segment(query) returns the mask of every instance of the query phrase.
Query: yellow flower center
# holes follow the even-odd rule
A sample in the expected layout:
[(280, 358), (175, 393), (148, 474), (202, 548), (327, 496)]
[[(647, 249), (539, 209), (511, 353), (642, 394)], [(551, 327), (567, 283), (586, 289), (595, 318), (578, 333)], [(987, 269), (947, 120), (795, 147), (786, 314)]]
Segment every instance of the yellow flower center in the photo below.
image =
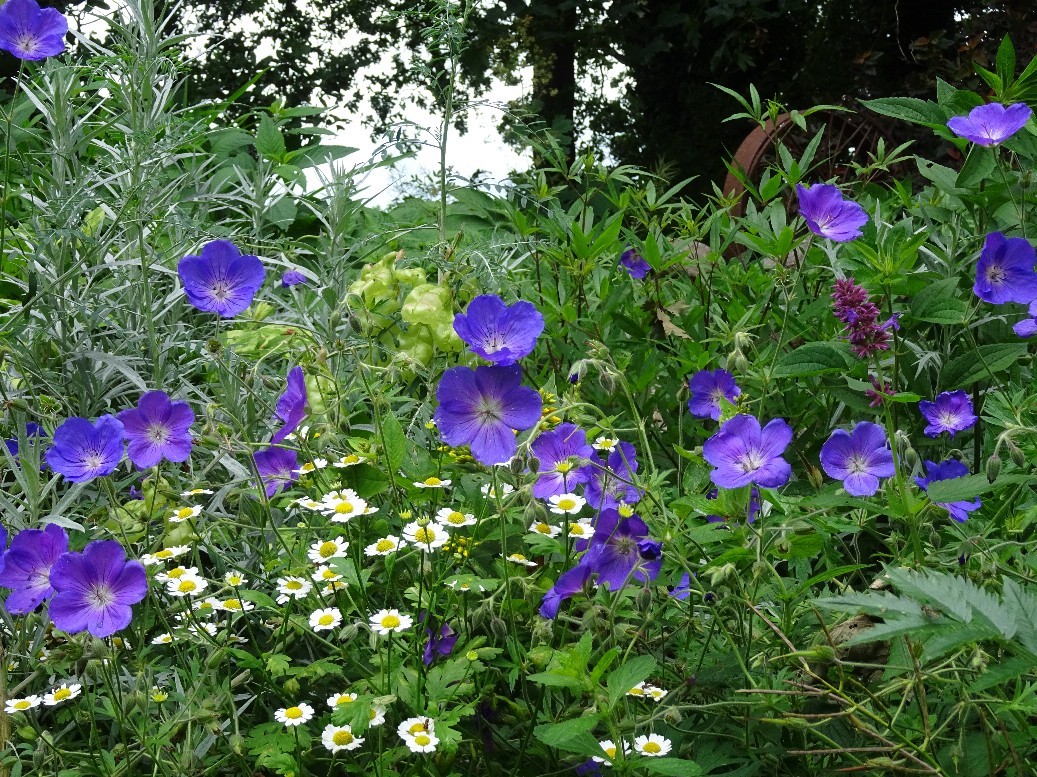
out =
[(535, 525), (535, 530), (542, 534), (551, 534), (551, 527), (547, 524), (542, 522)]
[(304, 463), (300, 469), (300, 472), (304, 474), (311, 472), (315, 470), (315, 466), (312, 462)]
[(170, 550), (164, 549), (155, 553), (153, 557), (161, 559), (172, 558), (173, 554)]
[(614, 758), (616, 753), (616, 747), (614, 746), (603, 748), (606, 755), (610, 758)]
[(14, 709), (18, 710), (22, 710), (29, 709), (31, 706), (30, 702), (26, 700), (19, 700), (14, 703)]
[(227, 578), (227, 582), (229, 585), (236, 586), (240, 585), (244, 579), (240, 576), (232, 575)]
[(426, 544), (430, 544), (435, 540), (436, 536), (435, 531), (426, 527), (419, 527), (415, 533), (415, 541), (421, 543)]
[(303, 585), (300, 581), (290, 580), (284, 586), (289, 590), (298, 590), (302, 589)]
[(186, 508), (180, 508), (177, 512), (177, 518), (180, 520), (185, 520), (193, 515), (194, 512), (192, 508), (184, 507)]
[(161, 703), (168, 699), (168, 693), (157, 691), (152, 693), (152, 700), (157, 703)]
[(557, 464), (555, 468), (556, 471), (563, 474), (568, 472), (572, 470), (572, 464), (568, 462), (562, 462)]
[(394, 548), (394, 543), (390, 540), (384, 538), (379, 540), (376, 544), (376, 550), (380, 552), (386, 552)]
[(322, 580), (334, 580), (340, 576), (331, 569), (327, 569), (322, 572)]
[(570, 498), (565, 498), (558, 500), (557, 505), (560, 509), (565, 510), (570, 510), (574, 508), (577, 504), (575, 500)]
[(657, 754), (661, 752), (661, 746), (657, 743), (653, 741), (649, 741), (643, 745), (643, 751), (647, 753)]
[(322, 558), (328, 558), (333, 556), (338, 551), (338, 547), (335, 542), (327, 541), (320, 545), (318, 550), (319, 554)]
[(286, 718), (293, 720), (301, 718), (303, 715), (303, 711), (298, 706), (293, 706), (286, 709), (284, 714)]
[(341, 461), (345, 464), (357, 464), (360, 460), (357, 455), (348, 455), (343, 457)]
[(180, 581), (177, 589), (181, 592), (191, 592), (197, 589), (197, 584), (192, 580), (188, 579)]
[(55, 701), (61, 701), (71, 697), (72, 693), (70, 689), (66, 688), (59, 688), (53, 693), (53, 697)]
[(375, 709), (373, 707), (369, 712), (369, 717), (372, 721), (373, 720), (377, 717), (377, 713)]
[(339, 514), (350, 514), (354, 512), (354, 504), (347, 502), (342, 502), (335, 506), (335, 512)]
[(180, 578), (182, 576), (186, 573), (186, 568), (182, 567), (177, 567), (171, 570), (167, 573), (167, 577), (174, 579)]
[(226, 599), (222, 604), (223, 608), (227, 610), (238, 610), (242, 609), (242, 605), (239, 599)]
[(334, 620), (333, 616), (329, 614), (323, 614), (319, 619), (318, 623), (322, 626), (328, 626), (333, 624)]
[(629, 505), (623, 504), (618, 507), (618, 512), (622, 517), (627, 518), (634, 514), (634, 509)]
[(353, 735), (348, 731), (340, 730), (335, 732), (332, 738), (335, 745), (348, 745), (352, 743), (354, 739)]
[(644, 690), (638, 687), (634, 687), (629, 691), (629, 695), (638, 696), (644, 695)]
[(423, 481), (425, 485), (432, 486), (438, 486), (442, 484), (442, 482), (439, 478), (435, 477), (429, 477)]
[(427, 732), (428, 728), (427, 724), (423, 721), (418, 721), (410, 726), (408, 732), (412, 735), (423, 734)]
[(585, 530), (583, 525), (578, 523), (572, 524), (569, 528), (569, 534), (575, 536), (581, 536), (585, 534)]
[(401, 620), (396, 616), (392, 615), (388, 615), (383, 617), (381, 624), (383, 628), (392, 629), (399, 627), (401, 624)]
[(527, 559), (523, 554), (517, 553), (512, 553), (510, 558), (517, 561), (523, 561)]
[(414, 737), (414, 742), (420, 746), (426, 746), (431, 743), (431, 738), (425, 734), (420, 734)]
[(461, 524), (465, 522), (465, 515), (458, 511), (451, 511), (447, 517), (447, 522), (454, 524)]

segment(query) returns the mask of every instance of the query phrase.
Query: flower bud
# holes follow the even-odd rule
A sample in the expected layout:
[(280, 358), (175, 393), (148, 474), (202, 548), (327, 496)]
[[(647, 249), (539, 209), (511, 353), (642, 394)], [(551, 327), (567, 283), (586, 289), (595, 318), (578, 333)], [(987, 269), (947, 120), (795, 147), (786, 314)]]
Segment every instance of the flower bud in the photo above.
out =
[(808, 480), (813, 487), (817, 489), (821, 489), (824, 483), (824, 478), (822, 473), (816, 466), (810, 466), (807, 470), (807, 476)]
[(244, 748), (244, 738), (239, 734), (233, 734), (228, 737), (228, 742), (232, 751), (239, 756), (243, 754)]
[(644, 612), (650, 608), (652, 601), (652, 591), (648, 586), (644, 586), (638, 593), (636, 599), (637, 607)]
[(985, 471), (989, 483), (993, 483), (997, 478), (1000, 472), (1002, 461), (996, 452), (987, 459)]
[(503, 641), (507, 638), (508, 634), (507, 626), (501, 618), (494, 616), (490, 622), (491, 631), (498, 640)]
[(521, 456), (517, 455), (510, 460), (509, 467), (511, 473), (517, 476), (522, 474), (526, 468), (526, 463)]
[(1018, 467), (1025, 468), (1027, 463), (1024, 452), (1013, 442), (1007, 439), (1006, 443), (1008, 447), (1012, 461)]
[(530, 456), (527, 462), (527, 466), (530, 474), (538, 474), (540, 469), (540, 460), (534, 456)]
[(903, 456), (903, 460), (908, 470), (914, 470), (918, 463), (918, 456), (915, 450), (909, 446), (904, 451)]

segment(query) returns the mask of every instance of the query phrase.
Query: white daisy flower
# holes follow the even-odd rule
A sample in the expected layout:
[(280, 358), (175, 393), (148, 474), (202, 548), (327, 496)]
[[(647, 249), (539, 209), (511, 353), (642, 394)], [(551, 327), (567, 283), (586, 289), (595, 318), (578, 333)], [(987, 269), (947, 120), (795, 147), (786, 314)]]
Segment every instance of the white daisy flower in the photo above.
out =
[(333, 630), (341, 624), (342, 620), (342, 614), (338, 608), (324, 608), (314, 611), (309, 618), (309, 624), (312, 630), (316, 632)]
[(520, 553), (512, 553), (505, 557), (502, 555), (508, 561), (528, 567), (536, 567), (536, 562), (530, 560)]
[(422, 733), (412, 737), (403, 737), (405, 743), (412, 752), (419, 753), (427, 753), (434, 752), (439, 742), (438, 738), (431, 734)]
[(275, 720), (289, 727), (301, 725), (311, 719), (314, 715), (314, 711), (312, 707), (304, 702), (300, 702), (297, 706), (292, 706), (276, 710), (274, 715)]
[[(303, 441), (309, 439), (310, 425), (302, 425), (293, 432), (286, 435), (285, 439), (291, 441)], [(320, 433), (314, 434), (314, 439), (320, 436)]]
[(438, 522), (449, 528), (456, 528), (466, 526), (473, 525), (477, 522), (474, 514), (466, 514), (448, 507), (444, 507), (437, 512), (436, 517)]
[(187, 627), (187, 629), (190, 634), (195, 636), (199, 636), (203, 630), (209, 637), (215, 637), (218, 631), (216, 624), (209, 622), (210, 623), (192, 624)]
[(653, 686), (645, 686), (645, 695), (657, 702), (662, 700), (668, 693), (668, 690)]
[(199, 506), (179, 508), (173, 511), (168, 520), (172, 523), (181, 523), (198, 516), (201, 512), (202, 508), (199, 504)]
[(451, 485), (452, 481), (448, 479), (442, 480), (439, 477), (431, 476), (422, 481), (413, 483), (414, 486), (420, 488), (445, 488)]
[(342, 557), (346, 557), (349, 544), (341, 535), (336, 537), (332, 540), (320, 541), (313, 543), (310, 547), (307, 555), (309, 560), (316, 564), (321, 564), (331, 558)]
[(440, 547), (448, 541), (449, 536), (445, 527), (435, 522), (431, 522), (423, 525), (417, 522), (412, 522), (403, 527), (403, 538), (415, 546), (427, 551), (431, 551)]
[(370, 712), (369, 728), (378, 726), (385, 723), (385, 718), (386, 708), (378, 705), (372, 705)]
[(173, 546), (162, 549), (152, 554), (144, 554), (140, 559), (143, 564), (147, 566), (178, 557), (189, 552), (191, 548), (185, 544), (180, 546)]
[(413, 623), (413, 618), (407, 614), (402, 614), (396, 609), (384, 609), (368, 617), (370, 626), (378, 635), (386, 635), (392, 632), (402, 632), (412, 627)]
[[(593, 761), (607, 765), (611, 765), (611, 759), (615, 758), (617, 750), (616, 744), (611, 739), (598, 742), (604, 752), (606, 757), (592, 756)], [(630, 753), (630, 743), (622, 742), (622, 749), (624, 754)]]
[(315, 582), (334, 582), (342, 579), (342, 575), (336, 572), (326, 565), (320, 565), (317, 569), (311, 576)]
[(617, 508), (617, 512), (624, 518), (630, 518), (634, 513), (634, 506), (627, 504), (620, 504)]
[(529, 527), (529, 530), (534, 533), (553, 538), (558, 536), (562, 531), (560, 526), (547, 524), (546, 522), (536, 522)]
[(613, 438), (604, 436), (600, 436), (591, 444), (595, 449), (601, 451), (611, 451), (619, 445), (620, 441), (618, 438)]
[(239, 587), (243, 585), (247, 582), (247, 578), (239, 572), (234, 571), (230, 571), (224, 574), (224, 583), (233, 587)]
[(253, 610), (255, 607), (254, 603), (236, 598), (229, 598), (218, 602), (218, 609), (227, 612), (245, 612)]
[(627, 693), (627, 695), (642, 698), (646, 696), (646, 688), (651, 686), (646, 686), (646, 682), (642, 681), (630, 689)]
[(180, 496), (184, 498), (200, 495), (211, 495), (214, 493), (213, 490), (204, 488), (197, 488), (182, 492)]
[(397, 551), (403, 543), (401, 539), (393, 535), (388, 535), (380, 539), (365, 548), (365, 555), (370, 557), (377, 556), (385, 556)]
[(332, 462), (332, 466), (340, 468), (344, 468), (354, 466), (367, 460), (369, 457), (357, 454), (346, 454), (339, 459)]
[(549, 509), (552, 513), (561, 514), (574, 514), (579, 513), (586, 504), (586, 500), (578, 495), (569, 493), (560, 495), (554, 495), (549, 498), (550, 505)]
[(171, 633), (163, 633), (158, 635), (151, 640), (151, 645), (166, 645), (171, 643), (175, 640)]
[(77, 683), (64, 683), (45, 694), (43, 698), (43, 704), (47, 706), (55, 706), (63, 702), (68, 701), (77, 697), (81, 694), (81, 684)]
[(422, 716), (407, 718), (398, 725), (397, 732), (401, 738), (412, 737), (421, 734), (434, 734), (435, 721), (431, 718)]
[(368, 503), (359, 497), (351, 488), (343, 491), (332, 491), (321, 499), (320, 511), (327, 516), (334, 522), (346, 523), (354, 516), (367, 513)]
[[(488, 498), (493, 499), (497, 498), (497, 494), (490, 483), (481, 486), (481, 493)], [(507, 483), (503, 483), (499, 485), (501, 499), (514, 492), (514, 487)]]
[(350, 725), (338, 726), (329, 723), (325, 728), (322, 734), (321, 739), (322, 743), (330, 752), (334, 753), (356, 749), (363, 744), (366, 738), (353, 736)]
[(299, 468), (293, 471), (297, 474), (305, 475), (328, 466), (328, 460), (323, 458), (316, 458), (311, 461), (305, 463)]
[(635, 738), (633, 745), (633, 749), (642, 755), (652, 757), (657, 757), (664, 756), (670, 752), (672, 748), (672, 744), (670, 740), (655, 733), (648, 735), (642, 735)]
[(297, 599), (304, 598), (312, 590), (313, 585), (310, 581), (300, 577), (294, 576), (285, 576), (277, 579), (276, 584), (279, 595), (276, 600), (278, 604), (283, 604), (292, 598)]
[(347, 589), (347, 583), (342, 580), (336, 580), (331, 582), (330, 582), (321, 589), (322, 596), (333, 596), (338, 591)]
[(185, 576), (198, 576), (198, 569), (195, 567), (189, 567), (177, 566), (164, 572), (160, 572), (155, 575), (155, 580), (158, 582), (167, 583), (171, 580), (178, 579)]
[(327, 703), (330, 708), (335, 709), (340, 705), (354, 702), (357, 698), (357, 694), (353, 693), (344, 693), (338, 694), (332, 696), (327, 699)]
[(195, 574), (187, 574), (175, 579), (169, 580), (167, 583), (166, 593), (174, 597), (198, 596), (208, 585), (208, 581)]
[(293, 503), (304, 508), (315, 511), (321, 511), (323, 506), (321, 502), (315, 500), (309, 497), (303, 497), (293, 500)]
[(5, 702), (5, 712), (9, 714), (20, 712), (24, 712), (37, 707), (41, 704), (42, 700), (40, 696), (36, 695), (32, 695), (22, 698), (14, 698), (10, 699)]
[(193, 602), (192, 607), (200, 616), (209, 616), (222, 609), (220, 600), (211, 596), (204, 599)]

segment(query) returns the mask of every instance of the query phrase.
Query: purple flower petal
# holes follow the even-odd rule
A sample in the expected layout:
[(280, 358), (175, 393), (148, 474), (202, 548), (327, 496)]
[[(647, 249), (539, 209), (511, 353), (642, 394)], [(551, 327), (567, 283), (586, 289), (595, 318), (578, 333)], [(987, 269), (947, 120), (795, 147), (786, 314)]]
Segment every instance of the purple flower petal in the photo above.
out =
[(928, 437), (936, 437), (943, 432), (948, 432), (952, 438), (957, 432), (966, 430), (974, 426), (978, 418), (974, 413), (971, 400), (963, 390), (958, 390), (951, 392), (944, 392), (938, 395), (934, 401), (923, 400), (919, 402), (919, 410), (928, 422), (924, 432)]
[(275, 409), (276, 416), (282, 420), (283, 424), (272, 437), (271, 443), (275, 444), (282, 441), (297, 428), (306, 415), (307, 395), (304, 372), (300, 366), (296, 366), (288, 373), (286, 391), (278, 398)]
[(796, 188), (799, 199), (800, 212), (806, 221), (809, 229), (814, 233), (837, 242), (846, 242), (860, 237), (862, 233), (861, 228), (870, 219), (863, 207), (853, 201), (845, 199), (839, 189), (834, 185), (816, 184), (809, 188), (797, 183)]
[(950, 119), (946, 124), (954, 133), (978, 145), (987, 147), (999, 144), (1008, 139), (1022, 128), (1032, 116), (1032, 110), (1024, 103), (1016, 103), (1007, 107), (1000, 103), (990, 103), (974, 107), (967, 116), (957, 116)]
[(1027, 239), (1016, 237), (1008, 238), (999, 231), (987, 235), (976, 269), (976, 278), (973, 292), (984, 301), (996, 304), (1011, 302), (1027, 304), (1037, 299), (1037, 275), (1034, 271), (1037, 253)]
[(200, 256), (186, 256), (178, 263), (178, 272), (190, 303), (202, 311), (216, 313), (222, 317), (233, 317), (248, 308), (264, 281), (265, 271), (261, 262), (256, 256), (242, 254), (234, 244), (225, 240), (215, 240), (203, 246)]
[(60, 54), (65, 50), (65, 37), (68, 31), (68, 20), (55, 8), (41, 8), (35, 0), (7, 0), (0, 8), (0, 48), (23, 60), (40, 60)]
[(465, 313), (456, 314), (453, 325), (456, 333), (479, 356), (500, 366), (512, 365), (533, 350), (537, 340), (544, 328), (544, 318), (530, 302), (519, 301), (507, 307), (500, 298), (494, 295), (479, 295), (471, 301)]

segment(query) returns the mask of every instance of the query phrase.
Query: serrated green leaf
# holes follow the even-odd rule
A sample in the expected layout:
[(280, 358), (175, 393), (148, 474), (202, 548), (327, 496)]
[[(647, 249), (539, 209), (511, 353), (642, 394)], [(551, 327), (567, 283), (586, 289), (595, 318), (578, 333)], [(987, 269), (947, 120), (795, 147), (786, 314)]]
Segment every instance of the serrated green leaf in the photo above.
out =
[(614, 706), (618, 700), (624, 696), (633, 687), (647, 678), (655, 668), (657, 662), (653, 656), (637, 656), (630, 659), (609, 674), (607, 681), (608, 696), (610, 706)]
[(573, 688), (579, 690), (585, 690), (585, 683), (581, 680), (572, 676), (553, 672), (543, 672), (530, 675), (526, 678), (532, 682), (551, 687), (562, 687)]
[(284, 137), (274, 121), (269, 116), (263, 115), (260, 120), (257, 130), (255, 143), (257, 152), (263, 157), (271, 161), (280, 162), (284, 160), (286, 149)]
[(943, 113), (938, 105), (934, 102), (916, 98), (900, 97), (891, 97), (861, 101), (866, 107), (880, 114), (912, 123), (926, 125), (939, 124), (943, 123)]
[(937, 281), (927, 286), (917, 294), (911, 306), (911, 317), (916, 320), (940, 324), (959, 324), (963, 321), (969, 305), (963, 300), (957, 297), (956, 293), (959, 282), (958, 278), (949, 278)]
[(848, 368), (852, 363), (848, 345), (844, 343), (817, 342), (805, 344), (781, 356), (776, 363), (773, 373), (774, 377), (804, 377), (833, 372), (840, 372)]
[(945, 365), (941, 375), (940, 385), (946, 390), (968, 387), (980, 379), (996, 379), (1002, 377), (998, 374), (1012, 365), (1028, 351), (1027, 343), (999, 343), (979, 346), (979, 353), (971, 351), (952, 360)]
[(1017, 582), (1009, 578), (1005, 582), (1003, 588), (1004, 603), (1012, 610), (1016, 620), (1017, 631), (1016, 638), (1018, 643), (1033, 656), (1037, 657), (1037, 598), (1029, 591), (1022, 588)]
[(536, 726), (533, 733), (540, 741), (549, 746), (561, 750), (578, 753), (589, 756), (600, 755), (603, 751), (597, 740), (589, 733), (600, 723), (597, 715), (589, 715), (557, 723), (547, 723)]
[(676, 758), (652, 758), (637, 759), (636, 765), (651, 773), (676, 777), (695, 777), (702, 774), (702, 768), (694, 762)]
[(930, 500), (937, 503), (947, 503), (974, 499), (977, 496), (989, 490), (993, 487), (984, 474), (976, 474), (944, 480), (930, 482), (927, 487), (926, 492)]

